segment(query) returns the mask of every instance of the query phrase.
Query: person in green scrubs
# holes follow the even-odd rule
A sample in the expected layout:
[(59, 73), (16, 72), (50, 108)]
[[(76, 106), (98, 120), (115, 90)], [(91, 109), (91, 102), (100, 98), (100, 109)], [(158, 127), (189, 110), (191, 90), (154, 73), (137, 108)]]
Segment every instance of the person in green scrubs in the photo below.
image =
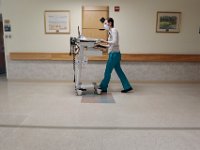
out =
[(121, 55), (119, 45), (119, 36), (118, 31), (115, 27), (114, 29), (114, 22), (113, 18), (109, 18), (104, 21), (104, 28), (106, 31), (107, 29), (109, 34), (108, 41), (102, 40), (100, 41), (107, 44), (108, 48), (109, 56), (106, 66), (104, 77), (99, 86), (99, 89), (103, 90), (101, 91), (103, 92), (107, 92), (108, 85), (110, 81), (112, 71), (113, 71), (114, 68), (118, 76), (119, 77), (124, 89), (120, 92), (125, 93), (126, 93), (132, 90), (134, 90), (133, 89), (128, 80), (121, 67), (120, 63), (121, 59)]

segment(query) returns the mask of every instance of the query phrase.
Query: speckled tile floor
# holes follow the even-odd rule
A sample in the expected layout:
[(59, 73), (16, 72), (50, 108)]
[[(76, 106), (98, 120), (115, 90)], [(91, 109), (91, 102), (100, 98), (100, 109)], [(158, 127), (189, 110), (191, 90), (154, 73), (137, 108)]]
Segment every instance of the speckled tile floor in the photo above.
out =
[(200, 84), (195, 84), (139, 83), (134, 84), (134, 92), (126, 94), (120, 93), (121, 85), (117, 83), (111, 84), (109, 91), (111, 93), (115, 103), (81, 103), (82, 97), (74, 95), (74, 83), (50, 82), (21, 82), (7, 81), (3, 79), (0, 82), (0, 150), (123, 150), (200, 150)]

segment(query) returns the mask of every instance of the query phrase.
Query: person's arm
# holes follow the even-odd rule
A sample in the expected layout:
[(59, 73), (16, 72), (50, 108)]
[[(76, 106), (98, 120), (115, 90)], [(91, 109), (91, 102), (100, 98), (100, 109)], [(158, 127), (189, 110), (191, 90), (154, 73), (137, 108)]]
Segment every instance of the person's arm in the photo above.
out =
[(103, 43), (110, 44), (117, 44), (117, 38), (118, 34), (117, 30), (113, 30), (112, 33), (112, 40), (111, 41), (107, 41), (103, 39), (99, 40)]
[(100, 50), (104, 52), (106, 52), (108, 47), (110, 46), (108, 45), (97, 44), (93, 47), (96, 49)]
[(95, 44), (95, 47), (98, 48), (98, 47), (101, 48), (109, 48), (109, 45), (107, 44), (97, 43), (99, 44)]
[(103, 39), (99, 40), (103, 43), (109, 44), (109, 42)]
[(102, 39), (97, 43), (95, 44), (94, 48), (97, 49), (102, 50), (100, 51), (106, 52), (110, 45), (109, 46), (108, 41), (106, 41)]

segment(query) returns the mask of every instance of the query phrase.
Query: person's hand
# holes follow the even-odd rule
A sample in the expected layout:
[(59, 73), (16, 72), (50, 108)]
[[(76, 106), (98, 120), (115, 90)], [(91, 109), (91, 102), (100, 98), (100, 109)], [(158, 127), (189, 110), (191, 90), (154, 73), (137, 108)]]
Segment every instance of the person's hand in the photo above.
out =
[(106, 52), (108, 47), (109, 46), (104, 44), (106, 43), (102, 44), (98, 44), (100, 43), (94, 45), (94, 49), (97, 49), (101, 51)]
[(103, 39), (100, 39), (101, 42), (106, 43), (107, 43), (107, 41)]
[(96, 43), (93, 48), (95, 49), (99, 49), (98, 48), (99, 43)]
[(101, 39), (97, 39), (96, 41), (96, 45), (97, 44), (101, 43)]

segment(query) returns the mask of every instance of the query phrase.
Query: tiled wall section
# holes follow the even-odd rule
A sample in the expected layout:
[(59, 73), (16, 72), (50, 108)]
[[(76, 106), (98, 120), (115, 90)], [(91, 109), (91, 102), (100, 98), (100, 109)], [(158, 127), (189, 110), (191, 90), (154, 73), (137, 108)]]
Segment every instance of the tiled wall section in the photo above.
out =
[[(164, 63), (156, 62), (123, 62), (122, 67), (127, 76), (129, 80), (134, 81), (200, 81), (200, 63), (177, 63), (169, 62)], [(73, 79), (73, 69), (72, 62), (68, 61), (15, 61), (9, 60), (7, 65), (8, 67), (8, 79), (13, 80), (53, 80), (57, 80), (63, 81), (61, 80), (72, 81)], [(102, 79), (104, 72), (105, 66), (105, 62), (90, 62), (84, 69), (82, 79), (89, 81), (98, 81)], [(118, 78), (114, 70), (111, 80), (118, 81)]]

